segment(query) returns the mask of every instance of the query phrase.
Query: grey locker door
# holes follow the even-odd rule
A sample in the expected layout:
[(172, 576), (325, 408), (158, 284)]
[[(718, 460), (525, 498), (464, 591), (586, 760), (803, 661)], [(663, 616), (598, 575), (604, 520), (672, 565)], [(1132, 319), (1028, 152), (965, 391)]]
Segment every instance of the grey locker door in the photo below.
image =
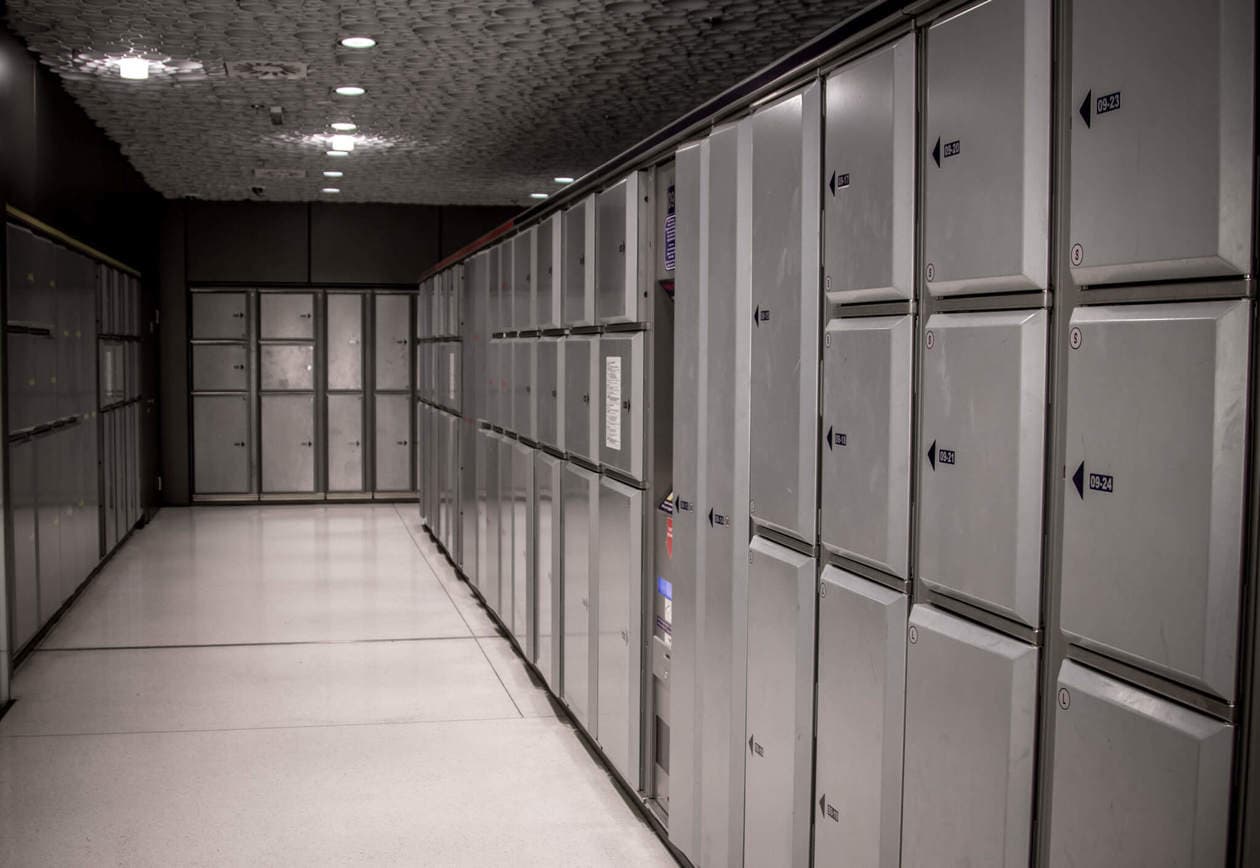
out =
[(64, 469), (63, 431), (54, 431), (34, 439), (38, 482), (36, 514), (38, 529), (38, 555), (39, 623), (46, 624), (60, 607), (63, 600), (61, 513), (63, 509)]
[[(11, 444), (9, 458), (9, 481), (12, 519), (13, 579), (12, 583), (14, 608), (10, 622), (13, 628), (13, 650), (21, 649), (35, 634), (40, 627), (38, 590), (37, 531), (37, 487), (36, 446), (34, 440), (24, 440)], [(10, 228), (10, 240), (14, 236)]]
[(496, 245), (488, 249), (486, 261), (485, 290), (486, 307), (484, 312), (485, 332), (487, 339), (492, 335), (502, 331), (499, 274), (500, 245)]
[(446, 389), (447, 405), (455, 415), (460, 413), (462, 408), (461, 403), (462, 392), (461, 385), (461, 344), (452, 342), (444, 345), (443, 349), (446, 359)]
[(340, 293), (329, 293), (327, 297), (327, 389), (332, 390), (357, 391), (363, 389), (363, 296), (358, 294)]
[(513, 242), (509, 240), (502, 243), (500, 247), (498, 276), (499, 298), (499, 322), (498, 331), (513, 331), (515, 327), (514, 311), (515, 303), (513, 288), (513, 270), (515, 262), (515, 252)]
[(641, 624), (643, 588), (644, 492), (608, 478), (601, 478), (599, 488), (599, 526), (597, 614), (597, 731), (599, 744), (623, 778), (635, 788), (639, 787), (641, 738), (640, 727)]
[(597, 317), (600, 323), (638, 322), (644, 319), (639, 290), (640, 245), (648, 242), (640, 237), (641, 214), (647, 205), (645, 198), (648, 194), (647, 173), (636, 172), (595, 196), (595, 220), (596, 276), (595, 295)]
[(818, 283), (820, 214), (813, 191), (820, 190), (820, 88), (815, 84), (755, 114), (752, 120), (752, 290), (754, 325), (752, 340), (751, 423), (751, 511), (755, 520), (806, 541), (815, 539), (816, 519), (818, 340), (821, 293)]
[(1255, 3), (1250, 0), (1216, 0), (1192, 6), (1167, 0), (1143, 4), (1141, 27), (1133, 26), (1133, 7), (1119, 0), (1084, 3), (1072, 16), (1071, 133), (1070, 257), (1076, 282), (1087, 284), (1248, 273), (1252, 228)]
[(411, 433), (411, 400), (409, 395), (377, 394), (375, 398), (375, 492), (406, 492), (413, 489)]
[(315, 336), (314, 309), (314, 295), (310, 293), (281, 293), (265, 292), (259, 294), (259, 335), (260, 339), (313, 340)]
[(233, 494), (248, 493), (251, 489), (249, 434), (249, 398), (244, 395), (234, 396), (193, 396), (194, 492), (200, 494)]
[(562, 246), (562, 214), (557, 213), (540, 223), (537, 228), (535, 299), (535, 324), (538, 329), (560, 328), (563, 324), (562, 309), (561, 266), (563, 261)]
[(309, 345), (264, 344), (258, 347), (260, 374), (260, 388), (264, 390), (281, 391), (308, 391), (314, 389), (314, 346)]
[(596, 373), (598, 338), (587, 336), (571, 336), (564, 341), (565, 367), (565, 444), (567, 452), (590, 461), (598, 461), (598, 451), (596, 447), (597, 405), (599, 392), (596, 386)]
[[(104, 522), (103, 533), (104, 553), (108, 554), (113, 550), (117, 541), (117, 507), (116, 500), (117, 490), (115, 472), (116, 437), (115, 432), (115, 414), (111, 411), (101, 414), (103, 451), (101, 459), (102, 492), (104, 503)], [(203, 456), (198, 452), (197, 457), (198, 463), (194, 481), (196, 486), (201, 486), (200, 462)], [(199, 399), (194, 399), (194, 426), (198, 420), (198, 413), (205, 410), (198, 407)], [(200, 440), (195, 433), (195, 449)], [(241, 433), (245, 434), (246, 428), (242, 424)], [(235, 441), (229, 445), (236, 446)]]
[(7, 287), (8, 297), (7, 315), (9, 323), (29, 323), (35, 320), (33, 306), (37, 299), (36, 284), (37, 239), (29, 230), (7, 222), (6, 227), (7, 253)]
[(10, 419), (10, 431), (15, 432), (31, 428), (52, 420), (42, 418), (43, 408), (39, 395), (41, 390), (41, 373), (47, 359), (47, 351), (52, 342), (45, 336), (20, 333), (10, 333), (5, 336), (9, 344), (6, 359), (9, 365), (8, 375)]
[(560, 498), (563, 461), (542, 451), (536, 451), (535, 456), (535, 495), (534, 502), (536, 528), (535, 569), (535, 629), (536, 645), (535, 664), (550, 689), (558, 694), (560, 689), (560, 619), (559, 596), (562, 564), (561, 555), (563, 545)]
[(496, 435), (483, 429), (478, 431), (477, 460), (477, 477), (478, 543), (476, 584), (487, 606), (493, 611), (498, 610), (499, 566), (498, 452)]
[(533, 278), (536, 230), (532, 227), (518, 234), (512, 241), (513, 255), (512, 287), (513, 297), (513, 329), (517, 331), (527, 331), (537, 328), (534, 318), (534, 282)]
[(572, 327), (588, 326), (595, 324), (594, 277), (594, 198), (593, 194), (563, 213), (562, 267), (563, 318), (565, 326)]
[(1055, 708), (1055, 742), (1052, 781), (1053, 793), (1049, 864), (1097, 868), (1147, 868), (1154, 866), (1205, 868), (1227, 864), (1229, 812), (1233, 727), (1066, 660), (1060, 670)]
[(534, 449), (519, 443), (513, 446), (513, 481), (512, 486), (513, 508), (513, 598), (511, 627), (519, 645), (531, 663), (535, 659), (531, 630), (534, 620), (533, 606), (536, 594), (535, 559), (536, 524), (533, 498), (534, 486)]
[(1051, 1), (1047, 0), (989, 0), (940, 21), (927, 31), (924, 179), (924, 275), (932, 295), (945, 295), (1042, 289), (1047, 288), (1049, 203)]
[(599, 550), (599, 476), (577, 465), (565, 463), (562, 478), (562, 575), (563, 639), (562, 698), (580, 724), (594, 734), (594, 692), (592, 685), (594, 667), (592, 625), (594, 617), (597, 574), (596, 557)]
[(200, 344), (192, 346), (193, 379), (193, 391), (246, 391), (249, 387), (248, 362), (248, 348), (242, 344)]
[[(247, 295), (241, 292), (203, 293), (192, 293), (192, 339), (244, 340), (248, 334)], [(107, 334), (112, 330), (107, 319), (104, 329)]]
[(327, 409), (328, 417), (327, 478), (328, 490), (334, 492), (360, 492), (364, 490), (363, 431), (363, 399), (361, 395), (349, 394), (330, 394), (327, 398)]
[(310, 395), (286, 395), (268, 394), (260, 398), (261, 458), (261, 490), (265, 493), (307, 493), (315, 490), (314, 397)]
[(749, 546), (747, 702), (746, 738), (749, 754), (745, 779), (744, 865), (808, 865), (810, 845), (816, 571), (814, 560), (756, 535)]
[(1247, 351), (1250, 305), (1246, 300), (1079, 308), (1073, 312), (1069, 341), (1061, 616), (1063, 631), (1097, 650), (1230, 699), (1234, 697), (1243, 539), (1245, 440), (1243, 420), (1248, 395)]
[(824, 196), (824, 284), (829, 300), (842, 303), (910, 298), (914, 279), (915, 139), (916, 96), (915, 75), (915, 35), (909, 34), (839, 69), (827, 79), (824, 173), (829, 191)]
[(906, 868), (936, 868), (943, 865), (1028, 866), (1030, 856), (1037, 683), (1037, 649), (926, 605), (915, 605), (911, 613), (908, 639), (902, 840), (902, 865)]
[(398, 294), (376, 294), (375, 299), (375, 388), (379, 390), (406, 390), (411, 388), (410, 296)]
[(459, 484), (460, 488), (459, 508), (460, 516), (460, 549), (459, 566), (466, 577), (475, 577), (479, 571), (478, 552), (478, 493), (476, 467), (478, 448), (478, 430), (472, 419), (457, 419), (460, 441)]
[(512, 372), (514, 404), (513, 419), (513, 430), (521, 436), (531, 440), (536, 439), (535, 408), (535, 355), (536, 341), (532, 339), (518, 339), (514, 344)]
[(508, 431), (516, 431), (515, 411), (516, 399), (514, 389), (519, 375), (515, 370), (515, 355), (517, 342), (514, 338), (500, 341), (498, 363), (500, 426)]
[(644, 384), (646, 377), (644, 358), (644, 333), (636, 333), (628, 335), (604, 336), (600, 338), (600, 363), (598, 369), (600, 389), (600, 426), (599, 455), (601, 463), (619, 470), (638, 480), (644, 479), (644, 434), (646, 413)]
[(908, 578), (911, 441), (912, 351), (914, 332), (913, 317), (908, 315), (835, 320), (829, 323), (824, 337), (820, 528), (822, 543), (829, 549), (864, 562), (902, 578)]
[(563, 442), (560, 436), (562, 425), (562, 409), (559, 403), (561, 365), (562, 339), (544, 337), (537, 342), (536, 351), (535, 404), (536, 438), (539, 443), (558, 449), (563, 449)]
[(1044, 458), (1046, 315), (1045, 310), (963, 314), (935, 314), (927, 322), (923, 350), (920, 470), (919, 573), (926, 584), (1032, 626), (1039, 624)]
[(904, 595), (830, 565), (823, 569), (818, 607), (818, 679), (814, 843), (816, 865), (847, 864), (898, 868), (900, 855), (905, 678), (908, 601)]
[(515, 467), (515, 441), (502, 437), (497, 440), (499, 473), (498, 505), (499, 509), (499, 587), (498, 592), (499, 606), (498, 613), (503, 623), (511, 629), (513, 623), (514, 590), (516, 557), (514, 532), (516, 527), (514, 485)]
[(415, 337), (420, 339), (432, 337), (432, 322), (431, 301), (434, 290), (432, 278), (421, 282), (418, 292), (415, 313)]

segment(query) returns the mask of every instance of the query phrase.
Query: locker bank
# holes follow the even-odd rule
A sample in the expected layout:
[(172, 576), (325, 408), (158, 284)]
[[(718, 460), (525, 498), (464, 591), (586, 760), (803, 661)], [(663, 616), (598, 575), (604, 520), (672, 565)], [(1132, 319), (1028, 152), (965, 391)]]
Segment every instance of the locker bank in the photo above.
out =
[(1260, 487), (1257, 483), (1257, 14), (1252, 0), (932, 0), (336, 2), (14, 0), (0, 35), (2, 258), (3, 593), (0, 605), (0, 864), (364, 864), (1203, 868), (1260, 865)]

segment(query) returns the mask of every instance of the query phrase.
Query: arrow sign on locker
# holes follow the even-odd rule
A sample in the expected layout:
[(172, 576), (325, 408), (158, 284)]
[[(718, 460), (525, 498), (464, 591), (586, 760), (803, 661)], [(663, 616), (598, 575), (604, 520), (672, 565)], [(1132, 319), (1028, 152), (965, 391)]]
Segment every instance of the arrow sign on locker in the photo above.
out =
[(931, 467), (934, 471), (936, 468), (936, 450), (937, 446), (936, 441), (933, 441), (928, 450), (928, 456)]
[(1092, 88), (1086, 95), (1082, 103), (1079, 108), (1080, 115), (1088, 128), (1092, 128)]
[(931, 153), (934, 161), (939, 169), (941, 165), (941, 159), (940, 155), (941, 143), (941, 139), (938, 137)]

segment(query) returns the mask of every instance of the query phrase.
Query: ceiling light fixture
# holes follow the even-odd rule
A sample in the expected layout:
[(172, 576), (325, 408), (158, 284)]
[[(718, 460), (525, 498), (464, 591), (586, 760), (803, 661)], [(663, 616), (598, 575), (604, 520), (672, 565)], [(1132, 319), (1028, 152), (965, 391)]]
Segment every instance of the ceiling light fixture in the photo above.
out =
[(327, 156), (332, 157), (348, 157), (350, 153), (346, 151), (333, 149), (327, 151)]
[(559, 176), (554, 178), (555, 183), (562, 184), (568, 184), (573, 183), (575, 179), (573, 177)]
[(371, 48), (376, 46), (376, 40), (370, 37), (362, 36), (352, 36), (341, 39), (341, 43), (344, 47), (356, 49), (364, 49)]
[(531, 193), (529, 198), (536, 199), (545, 199), (549, 196), (545, 193)]
[(149, 78), (149, 61), (141, 57), (123, 57), (116, 61), (119, 68), (120, 77), (129, 80), (145, 80)]
[(320, 191), (326, 194), (338, 194), (341, 192), (340, 188), (334, 187), (325, 187)]
[(343, 132), (347, 132), (356, 130), (357, 126), (355, 123), (343, 121), (344, 122), (334, 122), (329, 125), (334, 130)]
[(366, 90), (362, 87), (353, 85), (338, 86), (335, 91), (338, 95), (347, 96), (359, 96), (364, 94)]
[(339, 151), (350, 152), (354, 150), (356, 143), (355, 138), (350, 135), (334, 135), (330, 137), (330, 145), (332, 150)]
[(327, 178), (340, 178), (344, 176), (344, 172), (332, 170), (328, 170), (323, 172), (323, 176)]

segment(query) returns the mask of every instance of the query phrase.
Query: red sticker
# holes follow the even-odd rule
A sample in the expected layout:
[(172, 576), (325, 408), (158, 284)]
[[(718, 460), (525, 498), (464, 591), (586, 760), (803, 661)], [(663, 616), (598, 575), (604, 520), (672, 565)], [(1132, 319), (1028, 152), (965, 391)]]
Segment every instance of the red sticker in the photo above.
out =
[(672, 559), (673, 537), (673, 521), (671, 516), (666, 521), (666, 540), (667, 556)]

